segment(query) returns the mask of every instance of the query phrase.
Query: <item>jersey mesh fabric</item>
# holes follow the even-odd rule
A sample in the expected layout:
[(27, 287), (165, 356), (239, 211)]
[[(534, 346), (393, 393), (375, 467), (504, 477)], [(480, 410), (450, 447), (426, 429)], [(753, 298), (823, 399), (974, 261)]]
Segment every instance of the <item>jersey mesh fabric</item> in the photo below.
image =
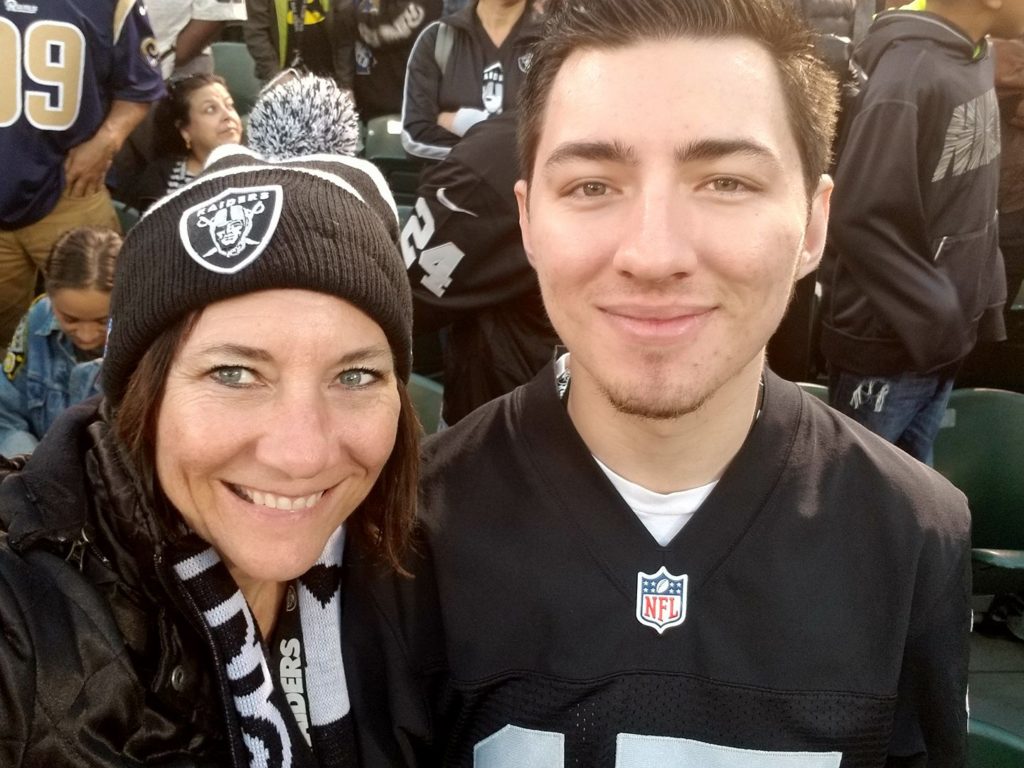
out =
[(514, 675), (473, 684), (455, 683), (452, 694), (459, 714), (450, 744), (458, 745), (458, 751), (445, 756), (444, 764), (471, 765), (473, 747), (511, 722), (525, 728), (565, 734), (565, 765), (586, 768), (615, 765), (617, 733), (657, 734), (677, 732), (680, 723), (687, 723), (691, 737), (708, 743), (780, 751), (843, 751), (843, 768), (863, 768), (884, 764), (891, 722), (893, 699), (835, 692), (792, 692), (739, 686), (688, 675), (638, 672), (613, 675), (603, 679), (570, 681), (529, 674)]

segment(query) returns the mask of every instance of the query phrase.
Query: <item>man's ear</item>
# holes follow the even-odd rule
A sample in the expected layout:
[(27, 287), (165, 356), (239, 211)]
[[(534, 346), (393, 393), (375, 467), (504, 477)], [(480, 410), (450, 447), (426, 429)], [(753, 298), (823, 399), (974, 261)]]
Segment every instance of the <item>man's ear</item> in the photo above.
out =
[(519, 221), (524, 249), (528, 259), (533, 266), (533, 261), (528, 207), (529, 191), (528, 182), (524, 179), (519, 179), (514, 186), (514, 190), (517, 202), (519, 213)]
[(804, 241), (797, 268), (796, 276), (798, 280), (816, 269), (821, 260), (826, 241), (830, 201), (834, 185), (830, 176), (823, 174), (810, 201), (807, 225), (805, 230)]

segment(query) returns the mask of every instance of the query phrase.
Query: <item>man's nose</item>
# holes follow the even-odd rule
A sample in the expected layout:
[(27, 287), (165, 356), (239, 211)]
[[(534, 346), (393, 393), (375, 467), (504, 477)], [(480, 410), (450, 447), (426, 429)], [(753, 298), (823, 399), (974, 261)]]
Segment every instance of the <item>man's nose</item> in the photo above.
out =
[(674, 190), (666, 188), (646, 191), (635, 199), (615, 257), (615, 268), (621, 273), (640, 280), (657, 281), (683, 277), (691, 273), (696, 265), (697, 253), (695, 244), (699, 238), (700, 225), (682, 193), (674, 194)]

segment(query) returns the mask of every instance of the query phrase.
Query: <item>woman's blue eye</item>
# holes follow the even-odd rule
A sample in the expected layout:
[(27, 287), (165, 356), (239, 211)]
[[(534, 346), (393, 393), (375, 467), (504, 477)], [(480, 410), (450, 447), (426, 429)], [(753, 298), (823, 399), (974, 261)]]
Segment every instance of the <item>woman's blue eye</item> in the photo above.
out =
[(228, 386), (245, 386), (254, 382), (251, 371), (245, 368), (237, 366), (226, 366), (215, 369), (211, 373), (211, 377), (218, 383)]
[(381, 377), (376, 372), (365, 369), (353, 369), (347, 370), (340, 374), (339, 381), (347, 387), (356, 388), (369, 385)]

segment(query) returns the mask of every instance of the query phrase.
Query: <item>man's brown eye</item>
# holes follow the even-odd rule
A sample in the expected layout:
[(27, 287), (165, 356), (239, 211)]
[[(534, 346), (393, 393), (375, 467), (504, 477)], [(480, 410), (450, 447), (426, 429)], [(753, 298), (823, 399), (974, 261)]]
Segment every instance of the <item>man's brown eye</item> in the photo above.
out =
[(606, 187), (603, 183), (597, 182), (587, 182), (582, 187), (583, 194), (586, 196), (598, 196), (603, 195), (606, 191)]

